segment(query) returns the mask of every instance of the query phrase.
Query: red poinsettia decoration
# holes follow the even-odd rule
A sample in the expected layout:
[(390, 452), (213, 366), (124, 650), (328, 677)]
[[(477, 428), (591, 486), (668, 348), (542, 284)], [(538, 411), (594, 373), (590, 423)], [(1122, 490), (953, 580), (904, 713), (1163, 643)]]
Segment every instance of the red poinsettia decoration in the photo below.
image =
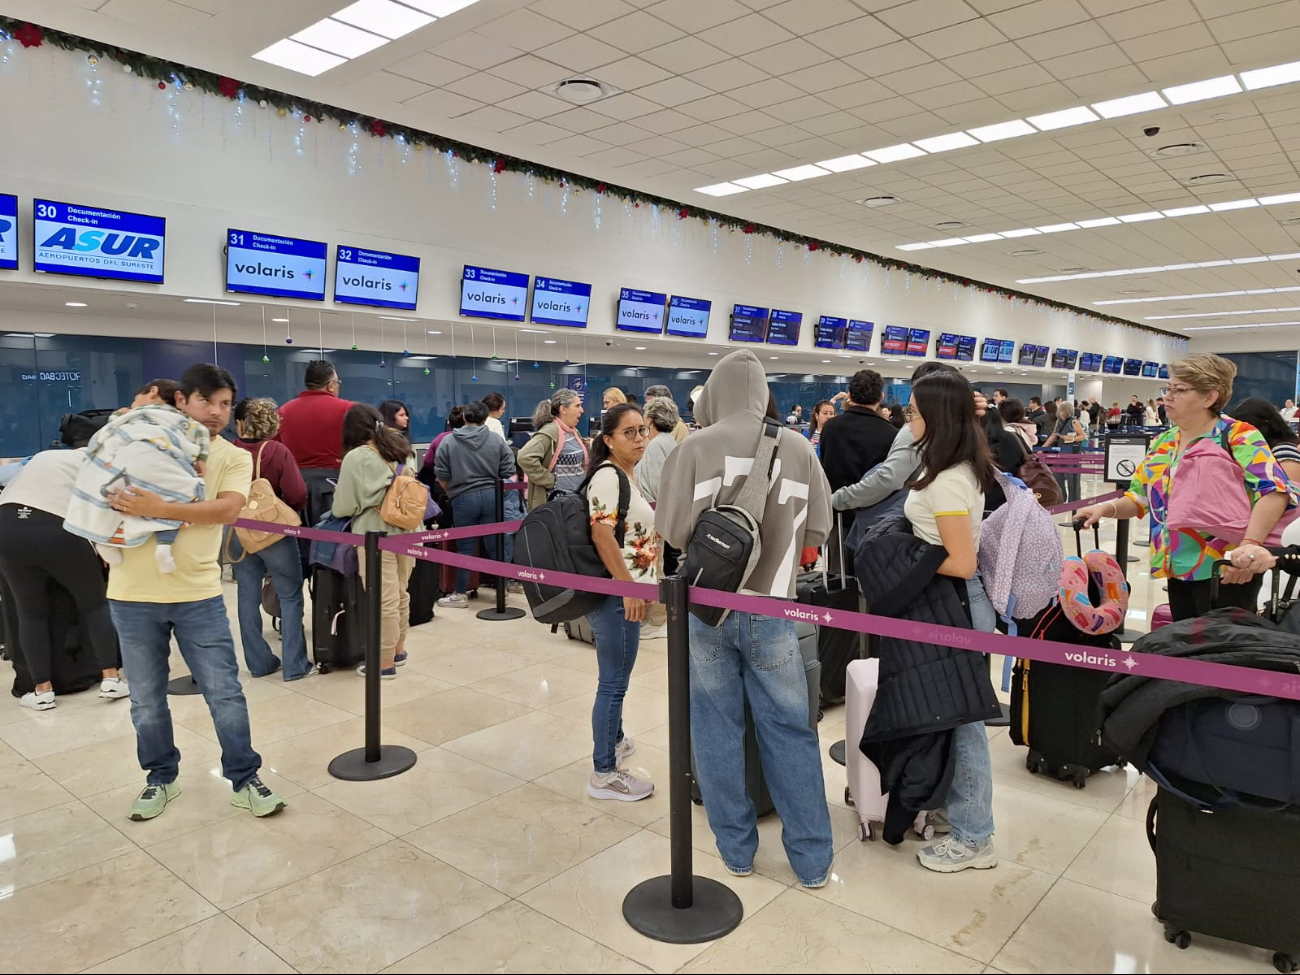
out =
[(230, 99), (234, 99), (238, 97), (241, 85), (237, 80), (224, 76), (219, 78), (218, 83), (218, 89), (221, 95)]
[(679, 219), (684, 219), (690, 215), (689, 209), (685, 207), (681, 207), (678, 212), (677, 215)]
[(493, 173), (502, 173), (506, 167), (504, 160), (500, 159), (495, 159), (492, 169)]
[(372, 119), (368, 126), (368, 130), (372, 136), (379, 137), (383, 137), (387, 135), (387, 128), (386, 123), (378, 119)]
[(860, 264), (864, 258), (862, 254), (855, 254), (854, 257), (855, 261)]
[(817, 251), (820, 245), (819, 245), (818, 241), (814, 240), (808, 243), (807, 248), (810, 251)]
[(597, 194), (604, 194), (606, 190), (606, 185), (602, 182), (597, 184), (596, 189)]
[(26, 23), (14, 32), (14, 38), (18, 40), (24, 48), (38, 47), (42, 45), (44, 40), (42, 27)]
[(746, 234), (752, 234), (755, 229), (753, 223), (747, 223), (743, 226), (742, 231)]

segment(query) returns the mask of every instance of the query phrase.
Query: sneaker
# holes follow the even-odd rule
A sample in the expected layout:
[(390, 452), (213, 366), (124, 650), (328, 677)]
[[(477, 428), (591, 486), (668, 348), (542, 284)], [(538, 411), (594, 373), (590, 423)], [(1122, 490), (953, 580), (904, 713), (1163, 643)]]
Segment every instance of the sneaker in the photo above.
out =
[(744, 868), (737, 868), (730, 865), (724, 861), (724, 866), (731, 875), (738, 877), (746, 877), (753, 874), (753, 868), (752, 864)]
[(829, 868), (824, 877), (818, 881), (809, 882), (799, 881), (801, 888), (811, 890), (820, 889), (826, 887), (828, 883), (830, 874)]
[(405, 650), (397, 653), (396, 652), (394, 661), (396, 666), (404, 666), (408, 659), (408, 654)]
[(231, 806), (248, 809), (258, 818), (269, 816), (283, 809), (287, 804), (285, 800), (262, 783), (259, 777), (254, 776), (243, 788), (236, 792), (231, 801)]
[(986, 869), (995, 867), (998, 862), (992, 839), (987, 839), (977, 846), (972, 848), (960, 843), (953, 834), (949, 833), (942, 839), (918, 852), (917, 856), (921, 865), (930, 870), (942, 873), (955, 873), (969, 868)]
[(508, 594), (514, 594), (521, 595), (525, 594), (523, 583), (518, 580), (508, 581), (506, 590)]
[(449, 609), (468, 609), (469, 605), (468, 597), (462, 593), (454, 593), (441, 598), (437, 601), (437, 605)]
[(159, 816), (164, 810), (167, 804), (181, 794), (180, 786), (174, 782), (165, 784), (148, 784), (134, 801), (130, 809), (128, 818), (133, 821), (146, 821)]
[(124, 679), (119, 677), (115, 678), (106, 678), (101, 681), (101, 686), (99, 696), (102, 699), (119, 699), (129, 696), (129, 687)]
[[(387, 669), (381, 669), (380, 673), (381, 679), (388, 680), (392, 680), (398, 677), (396, 667)], [(366, 675), (366, 665), (362, 664), (357, 667), (357, 673), (364, 678)]]
[(619, 766), (623, 765), (626, 759), (635, 753), (636, 749), (634, 741), (630, 737), (626, 737), (616, 745), (616, 762)]
[(649, 797), (654, 791), (653, 783), (639, 779), (626, 770), (619, 768), (609, 773), (592, 772), (586, 791), (592, 797), (598, 799), (610, 799), (629, 802), (636, 801)]
[(313, 663), (307, 672), (293, 678), (287, 677), (283, 678), (286, 682), (298, 680), (318, 675), (320, 672), (318, 664)]
[(935, 835), (945, 835), (951, 832), (952, 827), (944, 809), (938, 809), (927, 812), (925, 823), (933, 828)]
[(58, 706), (53, 690), (39, 692), (34, 691), (23, 694), (20, 701), (21, 706), (40, 711), (50, 710)]

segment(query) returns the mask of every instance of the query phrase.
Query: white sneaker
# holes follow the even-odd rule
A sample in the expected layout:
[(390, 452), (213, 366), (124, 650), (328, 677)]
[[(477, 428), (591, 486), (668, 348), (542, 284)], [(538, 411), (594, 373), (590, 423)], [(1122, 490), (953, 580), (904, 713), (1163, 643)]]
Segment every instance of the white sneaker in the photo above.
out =
[(119, 699), (129, 696), (129, 688), (125, 680), (120, 677), (115, 678), (106, 678), (102, 680), (99, 696), (102, 699)]
[(50, 710), (57, 706), (55, 695), (52, 690), (39, 692), (33, 691), (23, 695), (20, 701), (21, 706), (40, 711)]
[(587, 794), (596, 799), (610, 799), (628, 802), (637, 801), (648, 797), (654, 793), (654, 783), (639, 779), (624, 769), (620, 768), (606, 774), (592, 771), (587, 788)]
[(630, 737), (626, 737), (616, 745), (616, 762), (619, 766), (623, 765), (626, 759), (635, 753), (636, 749), (634, 741)]
[(525, 595), (524, 587), (522, 582), (518, 580), (512, 580), (507, 583), (507, 594)]
[(442, 597), (437, 601), (437, 605), (444, 608), (453, 609), (469, 609), (469, 599), (464, 593), (455, 593)]
[(942, 873), (955, 873), (969, 868), (986, 869), (996, 867), (998, 861), (991, 837), (975, 847), (970, 847), (958, 842), (954, 834), (949, 833), (936, 843), (919, 851), (917, 855), (920, 864), (930, 870)]

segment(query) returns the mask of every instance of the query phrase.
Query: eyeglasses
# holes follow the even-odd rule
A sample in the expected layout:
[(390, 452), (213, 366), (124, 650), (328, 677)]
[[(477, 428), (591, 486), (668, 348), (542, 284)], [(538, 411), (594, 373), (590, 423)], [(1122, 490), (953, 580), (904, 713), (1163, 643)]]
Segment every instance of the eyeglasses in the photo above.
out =
[(630, 441), (635, 441), (638, 437), (645, 438), (649, 436), (650, 432), (650, 428), (644, 425), (639, 427), (629, 427), (620, 431), (623, 437)]
[(1180, 396), (1184, 394), (1198, 392), (1194, 387), (1188, 386), (1171, 386), (1166, 389), (1166, 397), (1173, 396)]
[(903, 410), (902, 414), (905, 420), (910, 421), (920, 416), (919, 412), (914, 408), (909, 406)]

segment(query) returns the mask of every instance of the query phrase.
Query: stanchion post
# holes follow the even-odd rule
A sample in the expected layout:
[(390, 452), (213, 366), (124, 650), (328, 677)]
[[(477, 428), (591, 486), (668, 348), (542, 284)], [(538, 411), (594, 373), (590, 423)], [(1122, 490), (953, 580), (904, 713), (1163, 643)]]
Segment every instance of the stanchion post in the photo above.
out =
[(624, 918), (634, 930), (652, 939), (672, 944), (696, 944), (720, 938), (736, 928), (743, 918), (743, 907), (738, 896), (727, 885), (693, 874), (690, 724), (688, 586), (680, 575), (661, 579), (660, 594), (667, 608), (668, 622), (670, 874), (643, 881), (627, 893), (623, 905)]
[[(505, 621), (523, 618), (527, 614), (518, 607), (506, 607), (506, 589), (508, 582), (507, 576), (498, 576), (497, 582), (495, 608), (480, 610), (476, 615), (479, 619), (494, 621)], [(496, 522), (499, 524), (505, 521), (504, 506), (504, 484), (499, 478), (495, 487), (495, 506)], [(496, 541), (496, 557), (498, 561), (505, 562), (505, 533), (499, 533), (494, 536)]]
[(1130, 518), (1117, 519), (1116, 528), (1116, 560), (1120, 566), (1125, 578), (1127, 578), (1127, 565), (1131, 562), (1138, 562), (1138, 557), (1129, 555)]
[(349, 750), (335, 757), (328, 766), (329, 773), (337, 778), (352, 781), (368, 781), (397, 776), (416, 764), (416, 752), (404, 746), (383, 745), (381, 741), (381, 653), (382, 631), (382, 555), (378, 544), (386, 533), (379, 531), (368, 531), (365, 537), (364, 552), (366, 584), (364, 594), (365, 705), (364, 726), (365, 741), (363, 747)]

